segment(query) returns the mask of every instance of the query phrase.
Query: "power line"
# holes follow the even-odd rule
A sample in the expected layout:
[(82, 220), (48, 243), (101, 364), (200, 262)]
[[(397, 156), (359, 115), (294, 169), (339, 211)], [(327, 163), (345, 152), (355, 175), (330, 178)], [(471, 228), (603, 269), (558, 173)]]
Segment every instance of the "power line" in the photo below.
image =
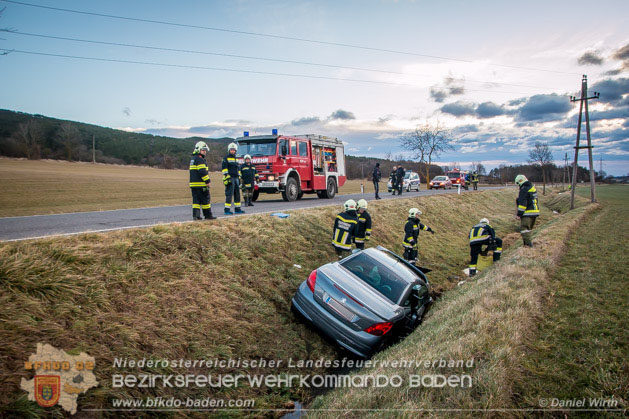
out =
[[(409, 73), (360, 67), (346, 66), (322, 63), (282, 59), (251, 56), (205, 51), (183, 49), (115, 42), (92, 40), (68, 37), (22, 32), (4, 29), (0, 29), (0, 32), (4, 32), (16, 35), (20, 35), (43, 38), (93, 44), (145, 49), (174, 52), (217, 56), (284, 63), (322, 67), (353, 70), (406, 76), (433, 77), (432, 75), (413, 73)], [(552, 90), (557, 90), (553, 88), (539, 86), (490, 81), (467, 79), (463, 81), (478, 83), (519, 87)]]
[[(74, 55), (47, 53), (39, 51), (32, 51), (12, 49), (0, 48), (0, 50), (9, 54), (14, 53), (72, 59), (107, 62), (135, 64), (176, 68), (180, 68), (219, 71), (254, 74), (292, 77), (354, 82), (405, 87), (418, 87), (407, 83), (400, 83), (372, 80), (347, 78), (327, 76), (321, 76), (304, 74), (263, 71), (215, 67), (163, 63), (107, 58), (78, 56)], [(476, 89), (465, 89), (465, 91), (514, 94), (526, 95), (528, 94), (523, 92), (482, 90)]]
[[(180, 23), (141, 18), (137, 18), (93, 12), (41, 5), (12, 0), (0, 0), (9, 3), (25, 6), (70, 13), (115, 19), (130, 21), (147, 23), (214, 31), (245, 35), (287, 40), (308, 43), (357, 49), (428, 58), (469, 63), (478, 63), (479, 61), (425, 54), (360, 45), (341, 43), (311, 39), (270, 34), (198, 25)], [(506, 68), (574, 75), (579, 73), (556, 70), (500, 64), (482, 63), (488, 65)]]

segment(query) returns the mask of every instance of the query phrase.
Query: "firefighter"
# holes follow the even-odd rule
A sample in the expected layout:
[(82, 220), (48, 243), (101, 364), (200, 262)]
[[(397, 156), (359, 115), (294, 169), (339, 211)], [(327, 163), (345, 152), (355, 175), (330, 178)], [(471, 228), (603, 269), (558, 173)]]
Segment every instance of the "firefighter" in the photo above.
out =
[(355, 236), (358, 222), (356, 210), (357, 210), (357, 203), (351, 199), (344, 202), (344, 212), (339, 213), (335, 219), (332, 240), (332, 244), (340, 260), (344, 257), (344, 253), (351, 250), (351, 246)]
[(234, 142), (228, 145), (228, 154), (223, 159), (222, 165), (223, 181), (225, 188), (225, 196), (226, 196), (224, 212), (227, 215), (233, 215), (231, 209), (233, 196), (233, 202), (235, 209), (235, 213), (240, 214), (245, 212), (241, 209), (240, 194), (240, 190), (239, 186), (241, 174), (236, 156), (237, 146)]
[(372, 222), (371, 217), (367, 210), (368, 205), (366, 199), (360, 199), (357, 203), (358, 213), (357, 220), (358, 218), (357, 230), (356, 235), (354, 241), (357, 249), (364, 249), (366, 240), (367, 242), (370, 238), (372, 229)]
[(539, 215), (539, 211), (536, 187), (523, 175), (520, 174), (515, 177), (515, 182), (519, 187), (519, 195), (517, 199), (517, 217), (520, 218), (520, 232), (523, 240), (524, 246), (532, 247), (531, 233), (533, 229), (536, 219)]
[(396, 176), (398, 195), (402, 194), (404, 175), (405, 177), (405, 170), (401, 165), (397, 168), (396, 172)]
[(473, 190), (478, 190), (479, 176), (477, 172), (478, 171), (474, 171), (471, 177), (471, 181), (473, 186)]
[(189, 185), (191, 189), (192, 197), (193, 220), (201, 220), (201, 210), (206, 220), (216, 219), (211, 213), (210, 194), (209, 187), (211, 182), (209, 176), (207, 164), (205, 158), (206, 154), (209, 149), (205, 142), (200, 141), (196, 143), (190, 162), (189, 169), (190, 174), (189, 179)]
[(374, 185), (375, 195), (375, 199), (381, 199), (379, 195), (379, 183), (381, 179), (381, 175), (380, 164), (381, 163), (377, 162), (374, 168), (372, 175), (372, 180)]
[(419, 217), (423, 213), (417, 208), (410, 208), (407, 222), (404, 228), (404, 238), (403, 245), (405, 250), (404, 253), (404, 258), (408, 261), (415, 264), (418, 256), (418, 238), (419, 230), (427, 231), (433, 234), (436, 233), (431, 228), (421, 223)]
[(240, 168), (242, 176), (242, 187), (245, 206), (255, 206), (252, 202), (252, 197), (255, 185), (259, 180), (259, 176), (254, 165), (252, 165), (251, 160), (251, 156), (247, 154), (244, 158), (244, 163)]
[(390, 173), (389, 180), (391, 184), (391, 189), (392, 195), (395, 195), (396, 189), (396, 184), (397, 184), (396, 180), (397, 166), (393, 166), (392, 170)]
[(468, 173), (466, 173), (464, 177), (465, 185), (465, 190), (469, 190), (470, 182), (470, 174)]
[(481, 254), (483, 245), (487, 245), (487, 250), (493, 250), (493, 262), (499, 261), (502, 251), (502, 240), (495, 235), (495, 230), (490, 226), (488, 218), (482, 218), (479, 223), (472, 228), (469, 233), (470, 251), (471, 258), (469, 268), (469, 274), (472, 278), (476, 273), (478, 255)]

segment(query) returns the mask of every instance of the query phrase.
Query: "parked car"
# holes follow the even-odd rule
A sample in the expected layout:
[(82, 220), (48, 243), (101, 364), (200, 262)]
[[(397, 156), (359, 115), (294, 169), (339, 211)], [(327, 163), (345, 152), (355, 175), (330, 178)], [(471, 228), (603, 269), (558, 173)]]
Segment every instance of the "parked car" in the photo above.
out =
[(437, 189), (441, 188), (446, 189), (452, 189), (452, 182), (449, 178), (448, 176), (437, 176), (430, 181), (429, 185), (429, 189)]
[(361, 357), (366, 357), (378, 349), (389, 339), (411, 331), (421, 322), (427, 309), (432, 302), (430, 295), (430, 286), (425, 274), (429, 270), (414, 266), (383, 246), (358, 251), (340, 261), (326, 264), (312, 271), (307, 279), (301, 284), (292, 300), (292, 308), (340, 346)]
[[(408, 193), (412, 190), (420, 191), (420, 178), (418, 173), (411, 171), (407, 171), (404, 177), (403, 182), (403, 187)], [(392, 192), (392, 185), (389, 179), (387, 186), (388, 192)]]

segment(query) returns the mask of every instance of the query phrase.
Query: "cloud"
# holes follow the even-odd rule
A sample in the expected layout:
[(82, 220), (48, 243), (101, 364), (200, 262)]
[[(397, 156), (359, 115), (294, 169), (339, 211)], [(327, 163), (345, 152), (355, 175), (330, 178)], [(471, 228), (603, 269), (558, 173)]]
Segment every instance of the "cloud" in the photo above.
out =
[(501, 106), (489, 101), (490, 102), (484, 102), (478, 105), (476, 109), (476, 115), (480, 118), (491, 118), (505, 114), (506, 110)]
[(430, 88), (430, 96), (435, 102), (442, 103), (448, 97), (448, 93), (444, 90), (434, 86)]
[(629, 107), (622, 107), (614, 108), (602, 111), (590, 111), (590, 120), (593, 121), (602, 120), (621, 119), (625, 119), (629, 120)]
[(480, 130), (479, 129), (478, 125), (474, 124), (466, 124), (468, 125), (463, 125), (453, 128), (452, 132), (456, 135), (457, 134), (462, 134), (474, 132), (478, 132)]
[(445, 77), (442, 85), (437, 85), (431, 86), (430, 91), (430, 96), (435, 102), (442, 103), (449, 96), (461, 95), (465, 94), (464, 79), (457, 79), (451, 76), (447, 76), (449, 77)]
[(445, 105), (440, 108), (441, 112), (453, 115), (456, 117), (459, 117), (467, 115), (475, 115), (475, 105), (472, 103), (467, 103), (459, 101), (451, 103)]
[(583, 55), (579, 57), (577, 61), (579, 65), (602, 65), (604, 61), (604, 59), (595, 51), (588, 51), (583, 54)]
[(629, 44), (627, 44), (620, 48), (613, 54), (613, 58), (622, 61), (629, 60)]
[(542, 94), (529, 97), (521, 107), (515, 111), (517, 120), (521, 122), (524, 121), (547, 121), (559, 119), (573, 108), (567, 97), (556, 95), (558, 94)]
[(623, 95), (629, 93), (629, 78), (620, 78), (616, 79), (608, 79), (597, 82), (590, 87), (590, 91), (595, 91), (600, 93), (600, 101), (604, 103), (616, 103), (621, 101)]
[(335, 111), (327, 118), (330, 120), (352, 120), (356, 119), (355, 115), (351, 112), (345, 110), (339, 109)]
[(129, 117), (131, 114), (131, 109), (129, 107), (125, 107), (122, 110), (122, 112), (125, 116)]
[(289, 125), (296, 126), (300, 126), (313, 124), (322, 122), (320, 118), (315, 116), (311, 116), (313, 117), (304, 117), (292, 120)]

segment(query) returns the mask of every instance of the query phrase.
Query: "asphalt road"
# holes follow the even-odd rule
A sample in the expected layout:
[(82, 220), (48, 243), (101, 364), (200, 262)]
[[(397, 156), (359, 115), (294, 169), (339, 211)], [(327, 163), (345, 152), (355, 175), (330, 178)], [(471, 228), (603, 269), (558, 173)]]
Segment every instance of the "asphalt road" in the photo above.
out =
[[(165, 223), (184, 222), (192, 222), (191, 205), (183, 205), (132, 209), (102, 211), (0, 218), (0, 241), (12, 241), (91, 232), (98, 232), (152, 226)], [(315, 195), (304, 195), (303, 199), (290, 203), (284, 202), (278, 194), (279, 200), (260, 201), (253, 207), (242, 207), (246, 214), (229, 216), (230, 218), (252, 214), (279, 212), (286, 212), (297, 209), (337, 205), (340, 207), (347, 199), (359, 200), (363, 198), (369, 201), (374, 199), (373, 192), (361, 194), (338, 195), (333, 199), (320, 199)], [(386, 182), (384, 186), (385, 192), (381, 194), (382, 199), (397, 199), (448, 193), (457, 193), (457, 189), (447, 190), (423, 190), (419, 192), (405, 192), (400, 196), (394, 196), (386, 192)], [(223, 214), (223, 204), (213, 204), (213, 214), (221, 218), (227, 217)], [(462, 189), (461, 193), (474, 193)], [(479, 187), (479, 191), (489, 188)]]

